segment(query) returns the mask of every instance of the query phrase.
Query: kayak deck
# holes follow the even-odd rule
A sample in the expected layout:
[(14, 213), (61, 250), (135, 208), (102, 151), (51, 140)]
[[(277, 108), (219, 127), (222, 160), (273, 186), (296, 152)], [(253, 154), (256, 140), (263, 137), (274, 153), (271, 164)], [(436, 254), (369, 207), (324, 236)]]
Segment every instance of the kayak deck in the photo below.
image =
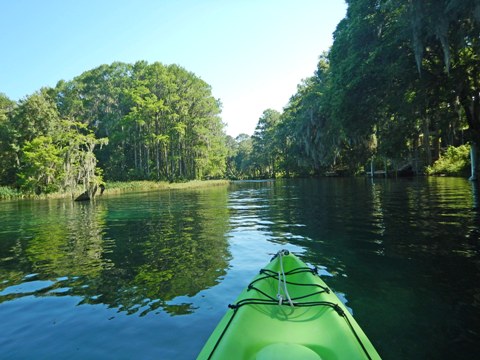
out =
[(229, 309), (212, 334), (197, 359), (325, 359), (381, 359), (369, 340), (345, 307), (338, 298), (319, 277), (316, 270), (308, 267), (294, 255), (283, 250), (277, 254), (240, 295), (234, 304), (229, 305)]

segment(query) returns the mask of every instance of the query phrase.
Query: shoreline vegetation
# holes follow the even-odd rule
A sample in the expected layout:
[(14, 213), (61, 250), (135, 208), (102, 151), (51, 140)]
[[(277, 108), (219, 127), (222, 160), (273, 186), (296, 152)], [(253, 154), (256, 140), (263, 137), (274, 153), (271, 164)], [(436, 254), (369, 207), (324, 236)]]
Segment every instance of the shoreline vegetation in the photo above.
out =
[[(225, 186), (231, 183), (229, 180), (191, 180), (193, 181), (171, 183), (162, 181), (158, 182), (154, 181), (140, 181), (118, 182), (107, 182), (105, 188), (104, 194), (100, 196), (116, 195), (127, 192), (158, 190), (190, 190), (218, 186)], [(65, 199), (72, 198), (72, 200), (83, 191), (80, 189), (74, 192), (57, 192), (45, 194), (26, 193), (6, 186), (0, 186), (0, 200), (35, 199), (59, 199), (63, 198)]]
[(0, 197), (22, 197), (24, 193), (47, 194), (85, 192), (85, 198), (91, 198), (105, 180), (127, 182), (142, 180), (175, 183), (198, 179), (239, 179), (298, 178), (326, 176), (392, 176), (454, 175), (469, 177), (473, 181), (479, 179), (480, 123), (480, 91), (478, 54), (480, 50), (480, 9), (474, 1), (454, 1), (439, 6), (435, 1), (395, 1), (379, 6), (375, 2), (361, 1), (348, 5), (347, 15), (337, 26), (330, 50), (321, 54), (313, 75), (302, 80), (282, 112), (267, 108), (259, 118), (253, 135), (241, 134), (234, 138), (226, 134), (221, 114), (221, 99), (214, 98), (211, 86), (193, 73), (176, 64), (149, 63), (141, 60), (134, 63), (115, 62), (101, 65), (69, 80), (60, 80), (55, 87), (45, 87), (22, 99), (13, 101), (0, 91), (0, 186)]

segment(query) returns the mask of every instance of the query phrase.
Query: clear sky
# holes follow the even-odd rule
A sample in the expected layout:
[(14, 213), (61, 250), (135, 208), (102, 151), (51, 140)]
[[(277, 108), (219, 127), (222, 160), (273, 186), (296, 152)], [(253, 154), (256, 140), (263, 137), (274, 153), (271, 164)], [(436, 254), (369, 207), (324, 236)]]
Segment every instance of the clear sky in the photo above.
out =
[(140, 60), (170, 64), (175, 63), (194, 73), (212, 86), (213, 95), (223, 103), (222, 119), (227, 124), (226, 133), (234, 136), (243, 133), (252, 134), (263, 111), (270, 108), (282, 111), (302, 79), (313, 75), (320, 54), (331, 46), (333, 32), (347, 10), (343, 0), (105, 0), (0, 0), (0, 91), (16, 101), (45, 86), (55, 86), (58, 80), (69, 80), (87, 70), (116, 61), (131, 63)]

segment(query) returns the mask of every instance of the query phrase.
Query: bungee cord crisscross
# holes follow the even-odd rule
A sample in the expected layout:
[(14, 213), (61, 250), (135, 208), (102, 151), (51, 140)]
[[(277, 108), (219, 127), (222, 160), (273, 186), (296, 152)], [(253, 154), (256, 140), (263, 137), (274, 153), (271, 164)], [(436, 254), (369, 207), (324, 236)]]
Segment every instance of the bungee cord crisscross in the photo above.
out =
[[(371, 359), (370, 355), (361, 340), (355, 329), (343, 310), (336, 302), (316, 300), (316, 296), (323, 293), (330, 293), (330, 288), (314, 283), (301, 283), (288, 280), (289, 277), (302, 273), (310, 273), (316, 276), (319, 276), (317, 268), (299, 267), (286, 271), (284, 270), (283, 257), (289, 255), (289, 250), (280, 250), (272, 259), (279, 258), (280, 271), (273, 271), (269, 269), (260, 269), (261, 276), (258, 277), (249, 284), (247, 288), (248, 293), (253, 290), (261, 297), (244, 298), (238, 301), (234, 304), (227, 305), (233, 312), (228, 322), (216, 342), (208, 358), (209, 360), (213, 355), (225, 333), (237, 314), (239, 309), (247, 305), (258, 305), (289, 306), (293, 308), (305, 308), (322, 306), (333, 309), (339, 316), (343, 318), (366, 355), (368, 359)], [(256, 283), (265, 281), (269, 279), (277, 281), (277, 291), (276, 298), (266, 292), (255, 286)], [(291, 298), (288, 289), (288, 285), (302, 287), (311, 288), (315, 291)]]

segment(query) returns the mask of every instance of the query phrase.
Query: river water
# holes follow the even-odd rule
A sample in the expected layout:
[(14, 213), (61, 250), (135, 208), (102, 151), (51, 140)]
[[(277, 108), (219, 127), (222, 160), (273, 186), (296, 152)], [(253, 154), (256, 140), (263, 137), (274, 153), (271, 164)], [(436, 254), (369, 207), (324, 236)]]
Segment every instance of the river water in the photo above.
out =
[(384, 359), (480, 359), (480, 214), (478, 189), (466, 180), (453, 178), (427, 178), (408, 180), (325, 179), (238, 182), (231, 185), (200, 190), (156, 191), (105, 196), (94, 203), (74, 203), (66, 200), (0, 201), (0, 359), (7, 359), (194, 359), (228, 305), (279, 249), (287, 248), (305, 261), (320, 268), (322, 277), (345, 303)]

